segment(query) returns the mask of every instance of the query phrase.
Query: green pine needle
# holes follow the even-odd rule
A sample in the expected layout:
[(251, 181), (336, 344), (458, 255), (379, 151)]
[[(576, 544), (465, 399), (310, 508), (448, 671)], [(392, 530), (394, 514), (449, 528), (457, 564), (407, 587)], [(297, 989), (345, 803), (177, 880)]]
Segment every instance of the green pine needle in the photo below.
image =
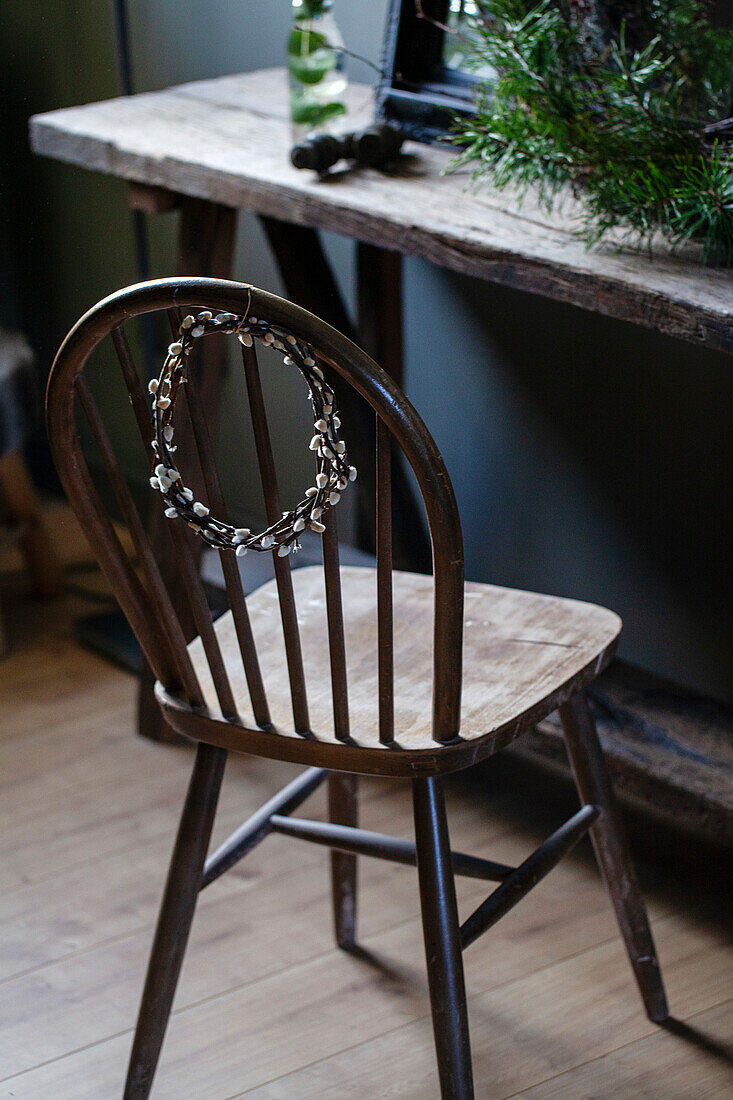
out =
[[(617, 0), (607, 5), (609, 18), (603, 27), (577, 22), (575, 0), (478, 0), (475, 62), (493, 67), (497, 77), (482, 84), (475, 117), (456, 121), (456, 141), (464, 146), (455, 163), (473, 165), (475, 179), (486, 179), (500, 188), (510, 183), (538, 188), (541, 201), (551, 208), (562, 188), (585, 198), (584, 235), (591, 244), (612, 229), (625, 228), (642, 246), (661, 230), (675, 246), (693, 239), (702, 243), (704, 262), (733, 263), (733, 123), (712, 139), (705, 127), (724, 118), (733, 56), (733, 33), (711, 27), (706, 18), (703, 0)], [(630, 12), (613, 27), (613, 12)]]

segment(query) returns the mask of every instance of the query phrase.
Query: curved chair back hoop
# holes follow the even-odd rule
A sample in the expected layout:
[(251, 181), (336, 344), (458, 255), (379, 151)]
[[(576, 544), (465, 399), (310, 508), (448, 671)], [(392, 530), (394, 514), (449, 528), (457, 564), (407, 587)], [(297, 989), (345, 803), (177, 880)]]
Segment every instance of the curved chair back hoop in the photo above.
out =
[[(123, 324), (145, 313), (167, 310), (174, 323), (188, 311), (199, 309), (260, 317), (291, 333), (314, 349), (318, 362), (332, 369), (369, 404), (377, 416), (377, 528), (378, 596), (381, 590), (390, 605), (378, 629), (391, 628), (391, 546), (389, 475), (390, 436), (412, 467), (425, 507), (432, 545), (434, 581), (433, 726), (435, 740), (446, 742), (459, 736), (463, 618), (463, 553), (460, 523), (452, 486), (437, 446), (414, 408), (385, 372), (348, 339), (314, 315), (276, 296), (242, 283), (206, 278), (172, 278), (137, 284), (110, 295), (84, 315), (66, 337), (55, 359), (47, 389), (47, 424), (53, 455), (65, 491), (157, 678), (169, 692), (182, 692), (193, 708), (203, 706), (203, 696), (185, 647), (183, 631), (97, 409), (82, 372), (90, 356), (104, 338), (111, 334), (139, 428), (151, 464), (153, 429), (148, 392), (144, 391), (124, 336)], [(196, 632), (201, 636), (224, 717), (236, 720), (236, 708), (226, 680), (188, 531), (179, 520), (166, 526), (190, 601)], [(222, 564), (243, 657), (253, 708), (258, 724), (266, 730), (269, 720), (248, 621), (233, 551), (221, 551)], [(76, 421), (76, 399), (82, 407), (131, 538), (139, 565), (136, 571), (95, 488), (83, 452)], [(295, 730), (307, 734), (307, 704), (297, 685), (298, 643), (288, 649), (288, 637), (298, 632), (291, 587), (288, 612), (289, 559), (274, 557), (291, 681)], [(254, 349), (243, 348), (248, 394), (266, 501), (267, 456), (274, 477), (267, 427), (257, 423), (264, 415)], [(217, 514), (221, 496), (204, 418), (188, 398), (186, 403), (212, 514)], [(329, 536), (329, 512), (325, 513), (324, 560), (328, 597), (329, 568), (338, 572), (338, 546)], [(391, 658), (380, 672), (380, 731), (382, 720), (381, 696), (391, 672)], [(279, 506), (275, 485), (267, 509)]]

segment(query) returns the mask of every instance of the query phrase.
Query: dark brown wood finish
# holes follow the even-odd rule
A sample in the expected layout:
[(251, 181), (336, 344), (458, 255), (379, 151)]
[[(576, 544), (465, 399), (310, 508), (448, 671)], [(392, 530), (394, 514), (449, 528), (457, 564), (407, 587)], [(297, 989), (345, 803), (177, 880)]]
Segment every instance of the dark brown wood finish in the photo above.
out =
[[(125, 481), (119, 469), (83, 376), (78, 375), (76, 385), (123, 513), (132, 533), (136, 550), (146, 565), (150, 577), (148, 589), (160, 610), (176, 662), (182, 666), (188, 684), (193, 673), (185, 644), (183, 631), (173, 609), (172, 601), (157, 565)], [(153, 525), (158, 551), (171, 540), (175, 553), (177, 566), (175, 581), (169, 577), (169, 587), (175, 587), (178, 600), (182, 597), (176, 581), (183, 576), (186, 601), (196, 628), (206, 650), (210, 669), (223, 713), (231, 720), (236, 720), (237, 711), (225, 665), (213, 627), (213, 622), (199, 574), (199, 547), (179, 525), (171, 525), (165, 534), (158, 509), (157, 523)], [(111, 333), (128, 390), (143, 444), (151, 464), (153, 459), (151, 419), (147, 413), (140, 378), (124, 335), (118, 327)], [(206, 490), (216, 492), (218, 483), (210, 454), (202, 455), (209, 441), (202, 417), (196, 405), (194, 434)], [(202, 704), (201, 693), (194, 676), (194, 699), (197, 709)], [(259, 707), (264, 694), (259, 678), (259, 694), (254, 696)], [(255, 675), (257, 673), (256, 656), (252, 642)]]
[(556, 831), (518, 867), (507, 876), (502, 883), (468, 918), (461, 927), (461, 943), (464, 950), (507, 913), (535, 887), (582, 838), (600, 814), (599, 808), (591, 805), (586, 805)]
[(309, 797), (324, 781), (329, 774), (323, 769), (311, 768), (302, 773), (265, 803), (226, 840), (206, 861), (201, 884), (202, 889), (209, 885), (238, 862), (272, 830), (272, 820), (275, 815), (285, 815), (290, 813)]
[(126, 335), (122, 327), (117, 327), (110, 332), (112, 340), (130, 398), (140, 436), (148, 461), (152, 464), (154, 453), (152, 447), (151, 417), (148, 403), (145, 397), (139, 374), (132, 355)]
[(443, 1100), (472, 1100), (474, 1095), (467, 1008), (455, 887), (451, 865), (451, 854), (443, 791), (439, 778), (413, 780), (413, 797), (418, 875), (434, 1035)]
[(76, 380), (76, 389), (88, 423), (140, 563), (145, 583), (145, 590), (153, 605), (165, 632), (171, 651), (174, 655), (179, 673), (181, 686), (191, 705), (196, 708), (203, 706), (203, 696), (187, 650), (184, 635), (159, 570), (156, 559), (125, 478), (118, 464), (101, 416), (84, 377), (80, 375)]
[(171, 860), (142, 999), (128, 1071), (123, 1100), (145, 1100), (149, 1095), (175, 992), (201, 883), (203, 867), (215, 815), (227, 755), (226, 751), (203, 744), (198, 745), (196, 759)]
[(591, 836), (599, 866), (609, 892), (620, 928), (648, 1016), (652, 1021), (661, 1022), (668, 1018), (669, 1012), (657, 955), (644, 903), (637, 881), (612, 787), (607, 778), (603, 754), (585, 694), (578, 692), (559, 709), (567, 747), (581, 801), (599, 806), (602, 812), (591, 828)]
[[(242, 660), (256, 721), (263, 729), (270, 726), (270, 717), (253, 635), (242, 584), (235, 555), (222, 549), (219, 554), (229, 605), (235, 625)], [(223, 521), (228, 523), (227, 512), (218, 474), (203, 405), (193, 371), (184, 388), (184, 399), (193, 431), (210, 509)]]
[[(646, 916), (623, 842), (592, 721), (580, 691), (611, 659), (619, 626), (616, 615), (590, 605), (469, 584), (468, 594), (503, 610), (508, 635), (489, 640), (478, 683), (467, 678), (466, 724), (461, 728), (464, 581), (461, 530), (450, 481), (436, 446), (414, 409), (385, 372), (343, 336), (301, 308), (243, 284), (198, 278), (178, 278), (134, 286), (112, 296), (82, 318), (61, 347), (50, 376), (47, 405), (49, 435), (62, 483), (158, 678), (157, 695), (174, 728), (200, 745), (172, 861), (134, 1041), (125, 1098), (142, 1100), (149, 1095), (198, 894), (273, 831), (330, 846), (336, 941), (350, 951), (356, 943), (357, 856), (363, 854), (417, 866), (442, 1100), (471, 1100), (473, 1087), (454, 873), (498, 881), (500, 885), (462, 928), (468, 944), (526, 894), (589, 827), (650, 1017), (664, 1019), (666, 1005)], [(85, 379), (84, 369), (95, 347), (111, 332), (150, 462), (148, 403), (120, 326), (140, 314), (167, 310), (175, 331), (181, 311), (198, 308), (265, 317), (310, 345), (321, 363), (372, 407), (376, 429), (377, 598), (368, 571), (340, 566), (335, 512), (326, 514), (322, 571), (314, 567), (291, 575), (289, 559), (275, 556), (276, 584), (251, 594), (247, 609), (232, 553), (221, 555), (232, 611), (214, 625), (199, 575), (198, 546), (177, 518), (161, 525), (172, 545), (180, 590), (186, 593), (198, 636), (188, 647), (164, 580)], [(440, 774), (469, 766), (510, 742), (559, 704), (584, 807), (517, 869), (450, 850)], [(313, 765), (258, 810), (204, 861), (228, 749)], [(391, 572), (391, 449), (409, 461), (423, 500), (432, 542), (433, 577)], [(356, 773), (410, 776), (413, 788), (416, 843), (358, 829)], [(244, 348), (245, 378), (268, 520), (280, 519), (279, 492), (256, 355)], [(78, 393), (131, 536), (142, 576), (124, 549), (93, 485), (80, 443), (74, 409)], [(225, 504), (196, 381), (188, 388), (188, 422), (198, 459), (202, 495), (219, 516)], [(330, 823), (288, 817), (328, 777)], [(396, 705), (395, 676), (403, 691), (422, 702), (432, 685), (432, 704), (426, 724), (413, 728)], [(524, 670), (499, 699), (484, 697), (487, 658), (502, 668)], [(273, 650), (248, 620), (272, 624), (277, 594), (285, 646)], [(525, 651), (521, 622), (534, 624), (551, 638), (536, 664), (541, 640)], [(423, 659), (404, 625), (420, 621), (419, 638), (427, 643), (431, 615), (434, 634)], [(322, 667), (308, 668), (314, 730), (309, 725), (304, 658), (316, 652)], [(351, 668), (373, 678), (374, 687), (348, 683)], [(325, 613), (315, 651), (306, 628)], [(322, 678), (332, 733), (323, 730)], [(295, 590), (303, 596), (303, 638), (300, 633)], [(374, 740), (364, 744), (366, 713)], [(376, 702), (374, 713), (364, 709), (364, 694)], [(405, 618), (405, 592), (413, 606), (412, 617)], [(359, 618), (366, 603), (374, 619)], [(469, 638), (466, 652), (482, 653)], [(543, 686), (530, 680), (536, 669)]]
[(377, 497), (376, 512), (377, 570), (378, 673), (379, 683), (379, 736), (382, 744), (391, 744), (394, 740), (394, 661), (392, 572), (393, 568), (392, 542), (391, 437), (381, 419), (377, 416), (376, 440)]
[[(273, 551), (272, 555), (279, 597), (291, 690), (294, 726), (295, 730), (304, 737), (309, 735), (309, 721), (305, 681), (297, 615), (290, 571), (290, 563)], [(281, 516), (279, 491), (255, 347), (247, 348), (242, 346), (242, 355), (254, 435), (268, 523), (274, 524)]]
[[(175, 194), (167, 206), (159, 187), (146, 197), (151, 206), (178, 210), (178, 230), (175, 269), (180, 276), (202, 275), (227, 278), (231, 273), (238, 212), (235, 206), (208, 201), (197, 196)], [(191, 611), (190, 599), (182, 583), (182, 575), (176, 565), (177, 552), (160, 512), (152, 514), (151, 535), (171, 597), (187, 637), (193, 637), (198, 627)], [(154, 680), (149, 667), (143, 658), (138, 691), (138, 728), (140, 733), (154, 740), (176, 739), (154, 699)], [(216, 421), (224, 369), (224, 349), (221, 341), (205, 341), (201, 351), (203, 366), (203, 396), (208, 417)], [(202, 545), (184, 532), (198, 572)], [(188, 464), (194, 457), (188, 450), (192, 441), (185, 435), (182, 440), (181, 458)], [(132, 208), (140, 209), (144, 197), (143, 188), (139, 187), (130, 195)], [(199, 472), (195, 461), (191, 461), (192, 486), (196, 492), (200, 489)]]
[[(325, 519), (326, 529), (322, 536), (324, 576), (326, 595), (334, 727), (338, 741), (349, 742), (349, 716), (347, 672), (338, 543), (337, 512), (330, 512)], [(352, 950), (355, 945), (356, 934), (357, 861), (355, 855), (333, 850), (331, 857), (331, 881), (335, 932), (338, 945), (345, 950)], [(332, 822), (353, 827), (358, 824), (357, 776), (337, 772), (329, 777), (329, 814)]]
[(187, 532), (178, 524), (171, 524), (171, 537), (177, 560), (179, 574), (183, 581), (186, 593), (197, 630), (205, 651), (209, 668), (222, 712), (227, 721), (236, 722), (238, 718), (236, 706), (227, 669), (214, 628), (212, 616), (204, 590), (199, 571), (199, 556), (194, 550)]
[[(293, 837), (332, 848), (338, 852), (366, 855), (407, 866), (417, 867), (416, 845), (409, 841), (383, 834), (344, 825), (289, 817), (273, 814), (269, 820), (272, 830)], [(450, 863), (455, 874), (476, 879), (502, 882), (515, 872), (515, 868), (458, 852), (450, 852)]]
[[(148, 526), (151, 546), (158, 562), (161, 578), (166, 588), (184, 637), (188, 643), (196, 634), (196, 627), (188, 597), (181, 585), (175, 563), (175, 553), (170, 531), (157, 502), (153, 498), (148, 518)], [(142, 445), (151, 467), (155, 464), (152, 445), (152, 428), (149, 403), (123, 327), (119, 326), (110, 333), (130, 399)], [(155, 701), (153, 691), (155, 679), (143, 653), (138, 694), (138, 732), (152, 740), (175, 741), (181, 737), (167, 723)], [(194, 466), (194, 477), (198, 470)]]
[[(402, 254), (398, 251), (376, 246), (360, 240), (356, 243), (357, 311), (358, 342), (399, 386), (403, 384), (403, 367)], [(431, 569), (430, 543), (424, 528), (424, 517), (400, 465), (397, 461), (388, 471), (395, 508), (392, 536), (396, 567), (428, 573)], [(382, 447), (385, 462), (389, 464), (386, 448)], [(379, 452), (379, 425), (377, 421), (377, 447)], [(385, 434), (383, 444), (389, 437)]]
[[(460, 722), (461, 644), (463, 587), (462, 546), (458, 514), (448, 476), (434, 442), (404, 396), (381, 370), (349, 341), (317, 319), (285, 301), (240, 284), (204, 279), (176, 279), (143, 284), (112, 296), (88, 314), (70, 334), (59, 353), (49, 387), (49, 428), (61, 477), (71, 500), (76, 504), (81, 492), (80, 472), (86, 468), (71, 416), (63, 416), (61, 394), (64, 374), (74, 378), (99, 340), (127, 319), (144, 312), (199, 306), (244, 313), (250, 304), (254, 315), (264, 315), (296, 332), (315, 348), (321, 358), (374, 407), (412, 465), (425, 501), (433, 543), (435, 566), (435, 627), (433, 709), (436, 741), (452, 741), (457, 735)], [(274, 556), (285, 626), (297, 732), (308, 734), (307, 704), (289, 562)], [(279, 517), (279, 496), (256, 359), (245, 349), (245, 372), (269, 521)], [(198, 629), (210, 652), (226, 714), (235, 712), (225, 686), (226, 670), (221, 668), (210, 617), (181, 526), (171, 522), (170, 531), (181, 559), (188, 596), (194, 600)], [(130, 614), (147, 619), (142, 632), (151, 646), (153, 635), (158, 645), (159, 624), (151, 619), (149, 605), (139, 597), (127, 601)], [(104, 524), (102, 503), (84, 492), (80, 507), (84, 510), (93, 539)], [(130, 564), (117, 561), (128, 586), (137, 585)], [(108, 558), (107, 540), (99, 552)], [(176, 691), (171, 689), (166, 696), (176, 701)], [(160, 677), (167, 689), (171, 678)]]
[[(357, 855), (343, 850), (334, 850), (331, 854), (331, 878), (334, 924), (336, 941), (343, 950), (350, 951), (355, 947), (357, 919)], [(329, 778), (329, 820), (336, 827), (356, 828), (358, 824), (358, 779), (356, 775), (345, 773), (332, 773)]]
[(324, 520), (326, 529), (322, 536), (323, 567), (325, 585), (334, 722), (337, 740), (349, 742), (349, 714), (347, 672), (338, 542), (338, 514), (334, 511), (329, 511)]

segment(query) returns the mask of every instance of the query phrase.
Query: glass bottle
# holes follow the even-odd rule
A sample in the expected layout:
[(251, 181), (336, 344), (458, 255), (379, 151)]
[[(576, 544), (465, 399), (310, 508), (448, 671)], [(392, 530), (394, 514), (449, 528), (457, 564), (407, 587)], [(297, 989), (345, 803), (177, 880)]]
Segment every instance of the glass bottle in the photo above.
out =
[(347, 83), (344, 67), (344, 43), (332, 12), (332, 0), (293, 0), (293, 23), (288, 42), (288, 64), (291, 128), (294, 143), (301, 141), (310, 134), (337, 131), (347, 112), (344, 95)]

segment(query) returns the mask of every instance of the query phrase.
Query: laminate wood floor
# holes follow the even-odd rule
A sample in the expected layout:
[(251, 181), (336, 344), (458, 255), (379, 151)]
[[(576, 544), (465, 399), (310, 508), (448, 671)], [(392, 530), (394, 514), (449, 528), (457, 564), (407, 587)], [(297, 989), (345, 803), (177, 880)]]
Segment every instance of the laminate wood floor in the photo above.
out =
[[(134, 736), (135, 681), (77, 646), (71, 634), (73, 617), (93, 607), (76, 593), (44, 606), (28, 596), (15, 576), (0, 585), (13, 651), (0, 666), (0, 1100), (105, 1100), (119, 1096), (159, 897), (193, 749), (158, 745)], [(347, 956), (332, 945), (327, 851), (275, 835), (202, 895), (153, 1096), (173, 1100), (326, 1100), (392, 1098), (435, 1100), (438, 1096), (422, 950), (415, 872), (364, 858), (360, 862), (359, 954)], [(645, 1018), (589, 848), (582, 845), (503, 921), (465, 953), (478, 1098), (725, 1097), (733, 1096), (733, 968), (726, 914), (730, 904), (719, 862), (652, 836), (637, 824), (632, 832), (675, 1020), (663, 1030)], [(449, 780), (447, 792), (454, 846), (505, 862), (517, 862), (554, 828), (574, 806), (570, 791), (498, 757), (481, 770)], [(228, 764), (215, 843), (298, 769), (293, 765), (240, 757)], [(369, 780), (361, 782), (364, 827), (412, 835), (409, 789), (401, 781)], [(84, 546), (66, 510), (54, 509), (54, 526), (67, 561), (83, 558)], [(462, 879), (458, 899), (463, 914), (482, 900), (485, 885)], [(103, 589), (95, 574), (80, 574), (72, 583)], [(321, 791), (305, 807), (322, 817), (325, 802)]]

